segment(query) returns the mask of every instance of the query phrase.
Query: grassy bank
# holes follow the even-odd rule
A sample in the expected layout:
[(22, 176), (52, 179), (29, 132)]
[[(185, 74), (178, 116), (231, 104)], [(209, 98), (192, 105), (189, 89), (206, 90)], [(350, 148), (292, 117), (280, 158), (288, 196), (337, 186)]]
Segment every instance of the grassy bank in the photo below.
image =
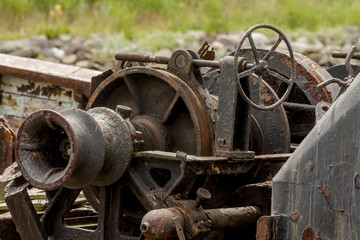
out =
[(0, 0), (0, 38), (15, 38), (38, 34), (45, 34), (52, 38), (62, 33), (70, 33), (74, 35), (87, 35), (94, 32), (109, 33), (124, 33), (126, 38), (130, 40), (139, 40), (146, 34), (154, 32), (183, 32), (190, 29), (199, 30), (204, 30), (209, 33), (226, 32), (243, 30), (257, 23), (267, 23), (275, 25), (287, 32), (305, 28), (310, 31), (324, 32), (333, 31), (338, 28), (350, 25), (359, 25), (360, 2), (348, 0), (254, 0), (203, 0), (199, 1), (187, 0)]

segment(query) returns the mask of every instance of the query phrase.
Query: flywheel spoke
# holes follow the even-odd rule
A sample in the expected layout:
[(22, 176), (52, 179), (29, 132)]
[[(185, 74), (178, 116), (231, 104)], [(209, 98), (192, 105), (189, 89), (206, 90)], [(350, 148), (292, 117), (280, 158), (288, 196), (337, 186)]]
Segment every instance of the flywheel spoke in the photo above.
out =
[(164, 123), (168, 118), (171, 112), (179, 98), (180, 97), (178, 91), (175, 96), (164, 113), (164, 115), (162, 117), (161, 122)]

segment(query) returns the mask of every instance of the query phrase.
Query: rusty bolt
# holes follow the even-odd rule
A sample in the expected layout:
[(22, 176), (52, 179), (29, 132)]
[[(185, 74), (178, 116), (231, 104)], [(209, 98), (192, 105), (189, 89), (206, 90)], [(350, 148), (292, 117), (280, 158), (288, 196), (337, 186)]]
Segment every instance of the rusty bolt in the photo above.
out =
[(203, 229), (205, 226), (205, 222), (202, 220), (200, 221), (196, 224), (197, 229), (198, 228), (199, 229)]
[(125, 119), (130, 118), (132, 113), (132, 109), (129, 107), (122, 105), (117, 105), (116, 108), (116, 112)]
[(187, 154), (183, 152), (179, 151), (177, 151), (176, 154), (176, 158), (182, 160), (186, 160)]
[(143, 139), (142, 138), (142, 132), (140, 131), (135, 131), (134, 138), (134, 139), (139, 140)]
[(212, 227), (211, 226), (212, 221), (210, 220), (206, 220), (205, 222), (205, 226), (208, 228)]
[(182, 197), (181, 193), (176, 193), (178, 194), (174, 194), (176, 195), (174, 196), (176, 200), (181, 200), (182, 198)]
[(203, 188), (199, 188), (196, 193), (197, 194), (197, 198), (195, 200), (195, 207), (200, 207), (201, 204), (207, 200), (211, 199), (211, 194), (207, 189)]
[(221, 138), (218, 139), (218, 144), (221, 146), (225, 146), (226, 144), (226, 140)]

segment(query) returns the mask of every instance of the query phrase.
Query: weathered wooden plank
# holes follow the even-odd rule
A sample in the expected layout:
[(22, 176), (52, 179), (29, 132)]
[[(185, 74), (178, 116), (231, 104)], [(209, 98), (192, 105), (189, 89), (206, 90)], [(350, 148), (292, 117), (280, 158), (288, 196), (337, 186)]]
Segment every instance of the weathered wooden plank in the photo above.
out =
[(100, 72), (95, 70), (85, 69), (78, 67), (67, 65), (43, 61), (35, 59), (26, 58), (8, 55), (4, 54), (0, 54), (0, 74), (5, 75), (36, 81), (45, 82), (68, 88), (77, 89), (82, 90), (84, 93), (90, 89), (90, 85), (91, 77), (99, 74)]

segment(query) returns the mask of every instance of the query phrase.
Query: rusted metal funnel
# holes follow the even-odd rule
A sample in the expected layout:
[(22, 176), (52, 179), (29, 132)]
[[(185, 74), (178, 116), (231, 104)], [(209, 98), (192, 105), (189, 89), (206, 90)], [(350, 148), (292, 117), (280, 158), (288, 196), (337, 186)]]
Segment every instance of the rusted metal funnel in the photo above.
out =
[(62, 186), (73, 189), (81, 188), (91, 183), (98, 186), (103, 186), (111, 184), (120, 178), (126, 170), (132, 155), (132, 141), (129, 126), (120, 115), (110, 109), (104, 108), (95, 108), (86, 112), (79, 109), (71, 109), (62, 111), (58, 113), (51, 110), (43, 110), (35, 112), (25, 119), (20, 128), (18, 134), (15, 149), (15, 157), (19, 165), (24, 178), (33, 186), (45, 190), (53, 190)]

